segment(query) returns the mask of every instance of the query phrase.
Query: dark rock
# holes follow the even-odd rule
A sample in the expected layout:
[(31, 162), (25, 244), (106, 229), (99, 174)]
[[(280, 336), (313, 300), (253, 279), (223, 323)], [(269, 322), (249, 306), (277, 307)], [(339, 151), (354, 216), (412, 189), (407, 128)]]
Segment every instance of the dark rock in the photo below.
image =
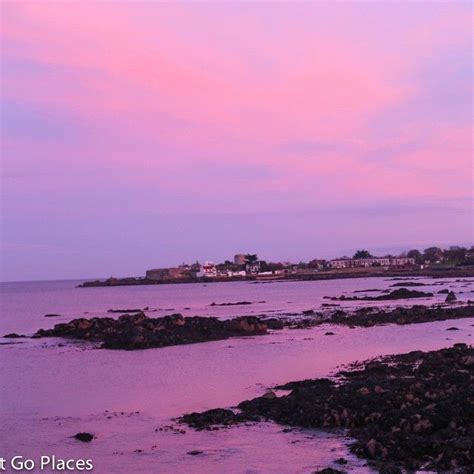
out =
[(335, 333), (330, 331), (327, 332), (326, 331), (324, 335), (327, 336), (331, 336), (335, 335)]
[(441, 290), (440, 290), (436, 293), (439, 294), (448, 294), (451, 292), (447, 289), (443, 289)]
[(368, 327), (387, 324), (397, 324), (401, 325), (454, 319), (469, 318), (473, 316), (474, 312), (474, 306), (469, 303), (465, 305), (457, 307), (446, 307), (440, 306), (428, 307), (420, 305), (416, 305), (411, 307), (401, 307), (390, 310), (381, 310), (374, 308), (362, 308), (356, 311), (356, 314), (348, 314), (342, 311), (336, 311), (327, 317), (316, 320), (312, 322), (312, 326), (326, 323), (331, 324), (337, 324), (349, 326)]
[(25, 338), (28, 337), (24, 335), (20, 335), (16, 333), (10, 333), (3, 336), (5, 338)]
[(456, 327), (450, 327), (445, 330), (450, 331), (457, 331), (460, 329)]
[[(238, 405), (239, 413), (235, 414), (229, 410), (211, 410), (202, 414), (194, 413), (190, 421), (201, 429), (208, 428), (209, 422), (215, 425), (222, 419), (229, 425), (248, 421), (271, 420), (286, 426), (326, 429), (345, 428), (355, 440), (350, 450), (360, 457), (366, 458), (379, 472), (390, 473), (425, 470), (437, 472), (474, 472), (474, 348), (463, 344), (457, 344), (451, 348), (428, 352), (415, 351), (407, 354), (391, 356), (353, 365), (350, 370), (338, 372), (338, 383), (325, 379), (308, 380), (289, 383), (275, 388), (291, 390), (290, 394), (275, 398), (260, 397), (242, 402)], [(184, 416), (180, 421), (189, 422)]]
[(211, 306), (231, 306), (246, 305), (250, 305), (254, 303), (247, 301), (238, 301), (240, 302), (230, 303), (232, 302), (224, 303), (219, 303), (219, 304), (214, 302), (209, 305)]
[(59, 317), (62, 315), (54, 313), (48, 313), (50, 314), (45, 314), (44, 317), (49, 317), (47, 318), (55, 317)]
[(194, 456), (198, 455), (203, 454), (203, 451), (197, 450), (191, 450), (193, 451), (188, 451), (187, 454), (190, 455)]
[(312, 472), (314, 473), (312, 474), (345, 474), (344, 471), (336, 470), (338, 469), (328, 468), (324, 468), (324, 469)]
[(199, 430), (211, 427), (214, 425), (230, 425), (238, 423), (244, 420), (240, 415), (236, 415), (231, 410), (225, 409), (214, 409), (199, 413), (192, 413), (181, 416), (180, 421), (187, 424), (192, 427)]
[(378, 289), (368, 289), (364, 290), (355, 290), (354, 293), (360, 293), (377, 292), (381, 292), (384, 290)]
[(89, 442), (93, 440), (94, 438), (95, 437), (91, 434), (86, 432), (81, 432), (77, 433), (72, 437), (80, 441), (85, 442)]
[(281, 319), (273, 318), (268, 318), (270, 319), (265, 319), (264, 321), (266, 324), (268, 329), (279, 330), (283, 329), (284, 327), (284, 323)]
[(124, 349), (129, 350), (150, 348), (226, 339), (230, 337), (267, 334), (267, 325), (265, 321), (253, 316), (245, 316), (224, 321), (208, 317), (189, 317), (185, 318), (180, 314), (175, 314), (159, 318), (149, 318), (143, 313), (121, 315), (118, 319), (108, 318), (76, 319), (66, 323), (56, 324), (53, 329), (39, 329), (33, 337), (63, 337), (102, 342), (101, 347), (111, 349)]
[(454, 292), (452, 291), (450, 291), (447, 295), (445, 302), (449, 303), (457, 300), (457, 298)]
[(391, 291), (378, 296), (365, 296), (361, 297), (351, 296), (347, 296), (343, 295), (339, 297), (331, 297), (330, 300), (354, 301), (352, 300), (372, 301), (395, 300), (400, 299), (423, 298), (432, 297), (433, 293), (424, 292), (415, 290), (409, 290), (406, 288), (398, 288), (398, 289)]

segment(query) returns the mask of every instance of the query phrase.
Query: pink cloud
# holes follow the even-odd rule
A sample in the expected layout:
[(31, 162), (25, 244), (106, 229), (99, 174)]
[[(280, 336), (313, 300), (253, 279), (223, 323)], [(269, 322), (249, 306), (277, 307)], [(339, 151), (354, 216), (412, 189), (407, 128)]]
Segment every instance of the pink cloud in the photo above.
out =
[[(466, 26), (466, 14), (455, 7), (446, 21), (433, 14), (427, 17), (392, 16), (398, 30), (385, 18), (377, 25), (378, 15), (354, 7), (332, 10), (331, 4), (289, 8), (277, 7), (273, 14), (273, 28), (265, 28), (266, 11), (257, 6), (246, 12), (222, 9), (200, 9), (181, 5), (145, 4), (140, 8), (124, 3), (9, 2), (2, 35), (7, 59), (40, 65), (42, 73), (6, 73), (3, 85), (8, 100), (25, 103), (83, 123), (92, 133), (79, 143), (38, 143), (33, 139), (7, 139), (10, 165), (17, 172), (49, 163), (49, 169), (65, 167), (76, 170), (87, 168), (92, 172), (117, 171), (134, 174), (144, 186), (157, 182), (161, 188), (171, 193), (184, 189), (207, 196), (227, 193), (232, 172), (226, 180), (194, 178), (193, 171), (215, 165), (261, 166), (272, 172), (259, 180), (258, 190), (237, 189), (237, 193), (245, 203), (245, 195), (259, 196), (264, 192), (279, 196), (278, 205), (295, 209), (305, 206), (361, 201), (467, 195), (469, 183), (465, 171), (469, 165), (470, 125), (440, 124), (429, 116), (417, 117), (416, 105), (408, 105), (423, 93), (425, 83), (410, 80), (419, 63), (433, 56), (433, 45), (462, 45), (464, 35), (456, 35), (456, 25)], [(374, 126), (404, 107), (413, 108), (413, 117), (400, 119), (379, 134)], [(293, 140), (315, 141), (314, 151), (283, 150), (280, 144)], [(214, 209), (239, 210), (239, 199), (216, 201)], [(255, 209), (270, 210), (274, 205), (264, 197), (254, 201)], [(390, 159), (385, 159), (378, 150), (393, 150)], [(187, 209), (189, 200), (182, 199), (183, 203), (179, 210)], [(454, 33), (445, 41), (446, 31)]]

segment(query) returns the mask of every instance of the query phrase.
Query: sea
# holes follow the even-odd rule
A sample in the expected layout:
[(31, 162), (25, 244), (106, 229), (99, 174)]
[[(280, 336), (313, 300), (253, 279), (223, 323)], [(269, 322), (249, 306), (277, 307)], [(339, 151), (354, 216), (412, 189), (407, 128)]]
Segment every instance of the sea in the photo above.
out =
[[(458, 342), (473, 343), (474, 318), (402, 326), (390, 325), (367, 328), (352, 328), (327, 325), (308, 329), (285, 329), (265, 335), (162, 348), (133, 351), (102, 350), (89, 343), (58, 339), (0, 339), (0, 458), (19, 456), (37, 461), (30, 472), (57, 472), (47, 468), (39, 471), (40, 456), (61, 459), (91, 459), (95, 473), (308, 473), (327, 467), (342, 468), (336, 461), (342, 457), (349, 462), (342, 467), (346, 472), (371, 473), (365, 461), (356, 458), (349, 451), (350, 440), (345, 432), (301, 429), (286, 430), (284, 426), (273, 423), (248, 424), (214, 431), (195, 431), (177, 423), (176, 418), (186, 413), (221, 407), (233, 407), (244, 400), (262, 395), (273, 386), (294, 380), (331, 376), (347, 364), (382, 355), (448, 347)], [(454, 290), (460, 303), (474, 298), (474, 281), (463, 278), (415, 278), (407, 281), (425, 283), (412, 289), (435, 293), (431, 298), (388, 302), (332, 301), (324, 297), (375, 295), (365, 290), (386, 290), (402, 280), (378, 277), (318, 281), (236, 282), (81, 288), (77, 280), (0, 283), (0, 336), (13, 332), (31, 336), (36, 330), (79, 317), (120, 316), (110, 309), (143, 309), (150, 318), (179, 312), (185, 316), (213, 316), (224, 319), (244, 315), (255, 315), (292, 318), (307, 310), (330, 312), (336, 309), (353, 310), (360, 306), (388, 307), (443, 303), (446, 295), (437, 293), (443, 289)], [(78, 432), (91, 432), (95, 437), (91, 443), (83, 443), (71, 437)], [(250, 303), (245, 305), (219, 305), (243, 301)], [(445, 331), (455, 325), (458, 331)]]

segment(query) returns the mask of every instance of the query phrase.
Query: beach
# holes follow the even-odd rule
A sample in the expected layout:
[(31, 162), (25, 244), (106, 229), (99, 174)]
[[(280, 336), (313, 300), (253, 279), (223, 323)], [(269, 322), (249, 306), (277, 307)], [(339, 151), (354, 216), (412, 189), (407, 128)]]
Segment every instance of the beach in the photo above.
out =
[[(58, 338), (26, 339), (2, 339), (1, 352), (2, 452), (9, 456), (19, 453), (32, 457), (49, 454), (61, 457), (90, 458), (94, 463), (94, 472), (150, 472), (150, 465), (158, 472), (175, 472), (178, 468), (191, 472), (272, 472), (310, 472), (330, 466), (341, 457), (348, 460), (345, 470), (356, 472), (371, 472), (365, 461), (349, 453), (349, 441), (344, 433), (302, 429), (285, 432), (283, 427), (274, 423), (252, 424), (222, 430), (196, 432), (174, 420), (186, 413), (236, 405), (242, 401), (262, 395), (274, 385), (334, 374), (341, 366), (381, 355), (433, 350), (459, 343), (472, 343), (472, 317), (421, 324), (375, 326), (370, 328), (326, 325), (304, 329), (284, 329), (261, 336), (243, 337), (187, 345), (132, 351), (97, 349), (92, 343)], [(2, 334), (14, 331), (32, 335), (36, 330), (79, 317), (121, 316), (107, 311), (113, 308), (150, 308), (148, 314), (154, 317), (177, 312), (187, 315), (214, 316), (225, 319), (246, 315), (265, 315), (279, 318), (309, 310), (327, 311), (325, 296), (338, 296), (368, 289), (387, 289), (397, 282), (389, 279), (371, 278), (339, 281), (274, 283), (262, 285), (243, 282), (205, 285), (171, 285), (156, 287), (100, 288), (78, 289), (75, 281), (2, 284)], [(422, 279), (424, 291), (434, 290), (436, 296), (415, 303), (443, 303), (446, 295), (436, 293), (443, 287), (455, 291), (460, 301), (467, 301), (473, 294), (472, 282), (449, 280), (438, 281)], [(377, 307), (412, 306), (414, 301), (338, 301), (344, 309), (373, 305)], [(76, 432), (90, 432), (96, 437), (91, 443), (83, 443), (71, 438)], [(245, 301), (253, 304), (220, 306), (211, 304)], [(458, 331), (445, 331), (455, 325)], [(51, 313), (61, 316), (44, 318)]]

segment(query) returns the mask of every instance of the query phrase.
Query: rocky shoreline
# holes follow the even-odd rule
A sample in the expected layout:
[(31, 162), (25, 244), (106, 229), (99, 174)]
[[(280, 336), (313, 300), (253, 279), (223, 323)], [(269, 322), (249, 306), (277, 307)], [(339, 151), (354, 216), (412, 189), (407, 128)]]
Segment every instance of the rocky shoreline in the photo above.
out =
[[(466, 305), (454, 307), (440, 305), (432, 307), (421, 305), (417, 305), (410, 307), (400, 307), (390, 310), (381, 309), (370, 307), (361, 308), (352, 313), (349, 313), (339, 309), (327, 317), (324, 317), (317, 322), (317, 325), (326, 324), (342, 325), (356, 327), (370, 327), (378, 325), (394, 324), (401, 325), (414, 324), (474, 317), (474, 305), (469, 301)], [(302, 324), (307, 325), (309, 321), (303, 320)]]
[(456, 343), (452, 348), (429, 352), (416, 351), (407, 354), (390, 356), (354, 365), (347, 370), (339, 372), (334, 379), (317, 379), (291, 382), (273, 389), (291, 391), (279, 397), (273, 390), (260, 397), (240, 403), (236, 410), (218, 409), (184, 415), (179, 421), (197, 429), (216, 429), (244, 422), (255, 422), (270, 420), (288, 426), (324, 429), (346, 429), (355, 440), (349, 449), (358, 456), (367, 459), (373, 467), (384, 473), (401, 473), (403, 468), (409, 471), (424, 470), (447, 472), (472, 473), (474, 468), (474, 347)]
[[(454, 307), (440, 305), (433, 307), (418, 305), (410, 307), (400, 307), (390, 310), (365, 307), (349, 313), (339, 309), (327, 315), (313, 310), (308, 310), (290, 317), (276, 318), (249, 316), (243, 316), (228, 320), (220, 320), (214, 317), (183, 317), (180, 313), (152, 319), (142, 312), (134, 314), (123, 314), (117, 319), (109, 317), (79, 318), (66, 323), (57, 324), (51, 329), (39, 329), (31, 338), (58, 337), (100, 343), (100, 348), (111, 349), (137, 350), (228, 339), (234, 337), (265, 335), (270, 330), (309, 328), (324, 325), (342, 325), (352, 327), (370, 327), (378, 325), (394, 324), (403, 325), (474, 317), (474, 305), (469, 302), (465, 305)], [(14, 333), (3, 335), (11, 339), (28, 337)], [(112, 310), (119, 313), (125, 310)], [(327, 335), (335, 334), (327, 331)]]
[(31, 337), (35, 338), (48, 337), (59, 337), (100, 342), (102, 348), (130, 350), (153, 348), (226, 339), (231, 337), (261, 335), (267, 333), (267, 324), (255, 317), (247, 316), (225, 321), (210, 317), (184, 317), (180, 314), (156, 318), (149, 318), (143, 313), (125, 314), (116, 319), (110, 318), (95, 318), (89, 319), (81, 318), (73, 320), (68, 323), (56, 324), (53, 329), (40, 329)]

